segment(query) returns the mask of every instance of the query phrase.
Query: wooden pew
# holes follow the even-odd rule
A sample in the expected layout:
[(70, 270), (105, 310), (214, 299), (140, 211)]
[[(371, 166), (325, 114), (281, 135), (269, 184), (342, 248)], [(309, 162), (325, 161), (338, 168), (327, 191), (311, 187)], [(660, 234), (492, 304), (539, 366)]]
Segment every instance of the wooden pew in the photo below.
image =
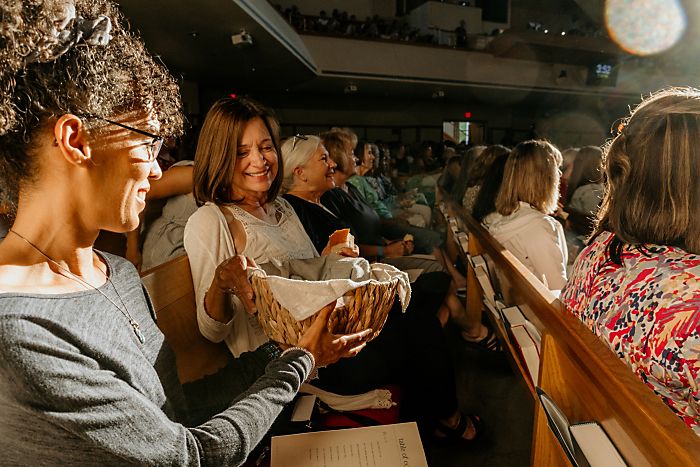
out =
[[(546, 392), (563, 411), (571, 423), (595, 421), (601, 425), (628, 465), (700, 465), (700, 439), (601, 341), (576, 318), (565, 312), (560, 301), (527, 269), (459, 206), (449, 205), (447, 215), (456, 218), (462, 230), (469, 233), (468, 253), (460, 250), (460, 254), (482, 255), (486, 259), (497, 289), (501, 293), (504, 304), (519, 306), (524, 315), (536, 326), (542, 335), (538, 386)], [(570, 465), (565, 454), (550, 429), (527, 370), (520, 361), (517, 351), (504, 336), (505, 328), (498, 323), (493, 323), (515, 369), (521, 374), (536, 402), (531, 461), (531, 465)], [(470, 265), (468, 266), (468, 312), (481, 314), (482, 306), (481, 290)]]
[(175, 353), (178, 376), (182, 383), (191, 382), (213, 373), (225, 366), (231, 357), (230, 352), (224, 343), (213, 343), (204, 338), (199, 332), (196, 317), (196, 308), (195, 295), (189, 262), (186, 256), (182, 256), (142, 273), (142, 279), (153, 303), (157, 319), (157, 323)]

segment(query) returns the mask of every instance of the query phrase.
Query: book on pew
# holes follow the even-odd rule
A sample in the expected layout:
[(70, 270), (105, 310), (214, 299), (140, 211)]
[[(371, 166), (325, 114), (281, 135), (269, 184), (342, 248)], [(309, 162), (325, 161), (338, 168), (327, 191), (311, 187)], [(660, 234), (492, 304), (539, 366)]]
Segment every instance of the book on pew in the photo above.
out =
[(541, 350), (541, 334), (534, 324), (525, 317), (518, 306), (503, 308), (501, 312), (502, 312), (504, 319), (508, 324), (511, 329), (517, 326), (523, 326), (535, 344), (538, 352), (538, 355)]
[(601, 426), (596, 422), (586, 422), (569, 426), (575, 446), (583, 455), (591, 467), (612, 467), (619, 466), (623, 467), (627, 465)]
[(487, 270), (480, 266), (479, 266), (474, 269), (474, 271), (477, 279), (481, 287), (484, 300), (488, 301), (490, 304), (495, 306), (496, 299), (496, 295), (490, 280)]
[(411, 422), (340, 430), (324, 431), (273, 437), (271, 447), (271, 467), (428, 467), (427, 461), (415, 422)]
[(510, 327), (519, 326), (524, 326), (527, 320), (523, 314), (518, 306), (513, 306), (502, 309), (502, 313), (505, 319), (508, 323)]
[(493, 303), (483, 298), (483, 302), (487, 309), (491, 312), (494, 317), (496, 321), (503, 321), (502, 311), (506, 306), (499, 300), (495, 300)]
[(468, 256), (468, 257), (474, 271), (477, 279), (481, 287), (484, 298), (489, 301), (490, 305), (495, 305), (496, 299), (496, 294), (491, 283), (490, 277), (485, 259), (481, 255)]
[(476, 267), (481, 266), (488, 272), (488, 268), (485, 259), (480, 255), (470, 255), (469, 257), (469, 261), (470, 261), (474, 269), (476, 269)]
[(540, 360), (538, 348), (534, 340), (524, 326), (517, 326), (515, 327), (511, 327), (511, 333), (517, 344), (518, 349), (521, 355), (523, 363), (527, 369), (534, 386), (538, 384)]
[(549, 426), (572, 465), (576, 467), (623, 467), (627, 465), (601, 426), (595, 422), (585, 422), (572, 425), (563, 412), (544, 390), (537, 386), (536, 390), (545, 413)]
[(459, 245), (461, 249), (464, 253), (468, 253), (469, 243), (468, 235), (464, 232), (459, 232), (456, 237)]

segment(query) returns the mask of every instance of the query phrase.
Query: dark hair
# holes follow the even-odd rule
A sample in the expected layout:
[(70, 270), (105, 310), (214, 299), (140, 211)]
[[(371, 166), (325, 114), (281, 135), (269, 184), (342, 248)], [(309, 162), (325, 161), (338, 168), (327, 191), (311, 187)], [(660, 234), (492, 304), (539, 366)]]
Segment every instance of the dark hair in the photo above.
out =
[(461, 204), (464, 196), (468, 187), (469, 177), (470, 172), (475, 163), (475, 161), (486, 148), (485, 146), (473, 146), (467, 150), (463, 157), (460, 172), (451, 190), (450, 197), (457, 203)]
[[(155, 61), (139, 38), (130, 31), (116, 5), (107, 0), (74, 0), (75, 20), (68, 15), (70, 2), (30, 0), (3, 0), (0, 4), (0, 158), (0, 203), (15, 211), (20, 186), (36, 177), (36, 165), (33, 156), (36, 132), (52, 120), (69, 113), (81, 116), (89, 114), (108, 118), (134, 110), (148, 111), (160, 124), (159, 133), (164, 136), (176, 136), (182, 133), (183, 123), (179, 90), (176, 82), (163, 65)], [(100, 22), (112, 27), (101, 37), (93, 27)], [(105, 124), (98, 119), (86, 119), (85, 124), (88, 129)], [(73, 37), (73, 41), (66, 41), (64, 37)]]
[(362, 139), (358, 139), (358, 141), (354, 151), (357, 162), (357, 166), (361, 165), (364, 161), (364, 154), (366, 147), (371, 154), (370, 141)]
[(284, 175), (284, 169), (280, 144), (280, 129), (278, 121), (270, 109), (247, 97), (224, 98), (215, 102), (207, 113), (198, 141), (193, 172), (193, 195), (197, 204), (201, 206), (208, 201), (218, 204), (235, 203), (239, 201), (231, 198), (231, 183), (237, 158), (239, 142), (246, 125), (257, 117), (261, 119), (269, 132), (278, 158), (278, 168), (277, 173), (267, 193), (265, 203), (272, 201), (278, 197)]
[(496, 144), (487, 147), (476, 156), (473, 159), (472, 164), (469, 168), (467, 186), (477, 186), (482, 183), (486, 172), (495, 158), (501, 155), (510, 153), (510, 149), (502, 145)]
[(505, 167), (510, 151), (510, 150), (497, 156), (486, 171), (484, 178), (477, 195), (472, 211), (472, 216), (478, 222), (482, 222), (486, 216), (496, 211), (495, 201), (502, 184)]
[(641, 102), (620, 126), (623, 130), (604, 147), (603, 166), (607, 182), (604, 196), (598, 215), (592, 238), (606, 230), (615, 235), (608, 252), (610, 260), (622, 265), (621, 254), (623, 245), (632, 245), (643, 249), (645, 244), (667, 245), (680, 247), (691, 253), (700, 253), (700, 123), (700, 90), (689, 88), (670, 88), (657, 92)]
[(601, 167), (602, 161), (602, 149), (596, 146), (586, 146), (579, 149), (573, 167), (570, 177), (568, 181), (566, 197), (566, 205), (570, 202), (576, 189), (582, 186), (593, 183), (601, 183), (603, 178)]

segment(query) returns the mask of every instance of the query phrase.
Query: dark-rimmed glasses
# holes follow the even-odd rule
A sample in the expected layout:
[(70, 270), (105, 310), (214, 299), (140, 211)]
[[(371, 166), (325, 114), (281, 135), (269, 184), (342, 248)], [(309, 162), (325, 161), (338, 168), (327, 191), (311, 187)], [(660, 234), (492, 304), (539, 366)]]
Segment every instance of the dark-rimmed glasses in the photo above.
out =
[(85, 115), (85, 117), (90, 118), (98, 119), (145, 136), (153, 139), (148, 146), (148, 162), (152, 162), (156, 160), (162, 147), (164, 140), (162, 136), (157, 135), (117, 122), (101, 117), (94, 115)]

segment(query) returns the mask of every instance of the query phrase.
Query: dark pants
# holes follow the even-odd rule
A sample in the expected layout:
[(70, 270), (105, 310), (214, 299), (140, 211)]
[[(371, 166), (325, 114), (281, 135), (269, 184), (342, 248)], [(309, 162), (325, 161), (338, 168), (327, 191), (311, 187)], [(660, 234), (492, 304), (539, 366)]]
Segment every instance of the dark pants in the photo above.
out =
[(323, 389), (340, 394), (359, 394), (389, 383), (399, 383), (402, 389), (402, 417), (432, 424), (435, 420), (447, 417), (457, 410), (456, 388), (453, 365), (443, 332), (435, 313), (443, 299), (449, 283), (444, 273), (431, 273), (422, 275), (422, 284), (414, 284), (413, 297), (406, 313), (402, 313), (397, 300), (382, 331), (357, 357), (343, 360), (319, 371), (319, 380), (311, 383)]
[(406, 234), (410, 234), (414, 237), (415, 253), (427, 254), (431, 254), (434, 248), (441, 246), (444, 242), (443, 234), (430, 229), (394, 223), (392, 222), (382, 223), (381, 230), (382, 236), (390, 240), (402, 239)]

